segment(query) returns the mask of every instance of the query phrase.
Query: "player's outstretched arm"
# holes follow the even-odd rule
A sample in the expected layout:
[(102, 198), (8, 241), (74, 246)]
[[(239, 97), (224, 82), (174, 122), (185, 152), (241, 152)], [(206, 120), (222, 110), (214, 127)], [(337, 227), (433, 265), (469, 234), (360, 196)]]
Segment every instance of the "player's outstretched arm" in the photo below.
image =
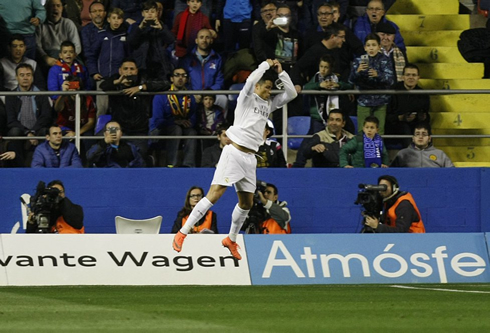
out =
[(273, 61), (269, 59), (266, 59), (268, 60), (262, 62), (258, 67), (258, 68), (251, 73), (247, 79), (244, 87), (242, 91), (242, 92), (248, 96), (252, 95), (254, 91), (256, 83), (260, 80), (265, 72), (270, 68), (273, 63)]
[(280, 108), (286, 104), (290, 101), (297, 97), (297, 92), (293, 83), (291, 79), (286, 71), (282, 71), (281, 67), (281, 71), (278, 75), (284, 86), (284, 92), (275, 96), (272, 101), (272, 106), (271, 110), (273, 111)]

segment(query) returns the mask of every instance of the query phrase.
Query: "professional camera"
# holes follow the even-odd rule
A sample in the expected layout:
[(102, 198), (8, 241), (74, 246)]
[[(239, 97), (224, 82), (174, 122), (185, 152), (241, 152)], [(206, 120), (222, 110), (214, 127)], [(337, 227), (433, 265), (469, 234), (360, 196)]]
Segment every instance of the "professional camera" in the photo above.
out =
[(33, 214), (33, 218), (38, 228), (38, 233), (47, 233), (49, 232), (51, 216), (52, 212), (57, 208), (61, 198), (59, 195), (60, 193), (59, 189), (55, 188), (46, 188), (45, 183), (41, 181), (37, 184), (37, 189), (35, 195), (31, 199), (31, 211)]
[[(360, 188), (355, 204), (360, 205), (366, 210), (362, 212), (363, 217), (368, 216), (374, 217), (379, 219), (381, 214), (383, 202), (379, 192), (387, 190), (387, 185), (382, 185), (359, 184), (359, 189)], [(372, 228), (365, 226), (361, 232), (366, 233), (373, 232)]]
[(257, 180), (256, 190), (254, 194), (254, 205), (250, 210), (248, 215), (243, 225), (241, 230), (248, 234), (257, 234), (261, 233), (261, 225), (267, 218), (267, 212), (262, 203), (259, 196), (258, 192), (264, 193), (267, 187), (267, 183), (261, 180)]

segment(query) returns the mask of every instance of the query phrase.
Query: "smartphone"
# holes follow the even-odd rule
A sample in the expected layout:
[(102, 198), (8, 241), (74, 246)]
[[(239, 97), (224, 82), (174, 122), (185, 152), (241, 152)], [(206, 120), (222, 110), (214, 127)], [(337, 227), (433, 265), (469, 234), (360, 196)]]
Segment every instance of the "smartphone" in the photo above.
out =
[(128, 75), (124, 77), (129, 81), (133, 82), (133, 83), (137, 81), (138, 77), (137, 75)]
[(78, 81), (69, 81), (69, 89), (73, 89), (77, 90), (80, 89), (80, 82)]
[(273, 20), (273, 23), (278, 26), (283, 26), (287, 24), (288, 22), (288, 18), (286, 17), (278, 17)]
[(369, 60), (369, 56), (367, 54), (363, 54), (362, 56), (361, 54), (361, 62), (367, 64), (368, 64)]
[(115, 127), (109, 127), (109, 133), (112, 134), (117, 134), (117, 128)]
[(151, 26), (155, 25), (156, 21), (154, 20), (146, 20), (146, 24), (150, 26)]

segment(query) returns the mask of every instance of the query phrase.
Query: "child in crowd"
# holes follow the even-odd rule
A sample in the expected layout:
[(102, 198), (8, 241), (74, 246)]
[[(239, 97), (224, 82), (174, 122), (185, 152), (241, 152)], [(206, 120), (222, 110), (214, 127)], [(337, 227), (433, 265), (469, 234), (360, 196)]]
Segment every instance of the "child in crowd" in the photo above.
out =
[(167, 47), (175, 41), (174, 37), (170, 31), (158, 17), (158, 6), (155, 1), (151, 0), (144, 3), (142, 13), (143, 19), (139, 22), (132, 24), (129, 29), (128, 41), (132, 52), (132, 57), (136, 59), (136, 63), (139, 70), (145, 73), (149, 79), (156, 79), (167, 78), (172, 72), (172, 68), (170, 60), (167, 54)]
[(186, 56), (187, 52), (193, 49), (195, 45), (195, 41), (198, 33), (202, 28), (210, 29), (213, 40), (217, 37), (217, 35), (210, 25), (209, 18), (200, 11), (202, 4), (202, 0), (188, 0), (187, 3), (188, 7), (184, 11), (179, 13), (176, 17), (172, 28), (172, 32), (176, 38), (175, 49), (175, 56), (179, 58)]
[[(225, 114), (223, 109), (218, 105), (214, 104), (215, 100), (215, 95), (203, 95), (202, 99), (202, 103), (199, 107), (198, 111), (199, 123), (199, 133), (202, 135), (216, 135), (218, 126), (225, 122)], [(211, 140), (203, 140), (203, 149), (211, 146), (215, 143)]]
[[(311, 118), (310, 133), (316, 133), (325, 129), (326, 123), (330, 110), (335, 109), (339, 109), (339, 100), (338, 95), (314, 95), (310, 97), (310, 116)], [(319, 70), (304, 87), (305, 90), (332, 90), (342, 88), (344, 88), (345, 84), (339, 81), (338, 77), (333, 73), (334, 63), (334, 58), (330, 55), (326, 55), (320, 58), (319, 66)]]
[[(380, 39), (377, 34), (371, 33), (366, 38), (364, 48), (367, 54), (355, 59), (352, 68), (349, 78), (349, 83), (354, 84), (361, 90), (381, 90), (388, 89), (393, 85), (395, 77), (392, 69), (391, 60), (386, 56), (380, 52), (381, 48)], [(385, 121), (386, 115), (386, 109), (390, 99), (390, 95), (359, 95), (358, 100), (357, 115), (359, 124), (363, 123), (365, 118), (371, 115), (376, 116), (379, 120), (379, 134), (384, 134)]]
[(340, 167), (347, 168), (361, 168), (365, 167), (370, 168), (376, 168), (378, 167), (387, 168), (389, 163), (389, 157), (386, 148), (382, 139), (378, 133), (379, 129), (379, 120), (374, 116), (367, 116), (363, 122), (362, 135), (360, 134), (355, 137), (342, 146), (339, 153)]
[[(62, 86), (67, 79), (79, 78), (79, 80), (85, 90), (92, 90), (92, 86), (87, 69), (76, 60), (77, 55), (75, 49), (75, 45), (70, 41), (65, 41), (61, 43), (59, 57), (55, 65), (50, 68), (48, 76), (48, 91), (62, 91)], [(51, 98), (55, 101), (60, 97), (54, 94)]]

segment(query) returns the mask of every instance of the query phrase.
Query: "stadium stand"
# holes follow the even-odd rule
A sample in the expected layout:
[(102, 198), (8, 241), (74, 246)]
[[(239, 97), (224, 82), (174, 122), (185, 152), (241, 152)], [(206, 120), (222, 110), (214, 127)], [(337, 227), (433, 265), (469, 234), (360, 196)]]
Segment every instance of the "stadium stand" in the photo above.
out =
[[(431, 1), (417, 0), (398, 0), (388, 13), (387, 18), (393, 21), (399, 26), (407, 47), (407, 54), (409, 61), (419, 65), (421, 78), (420, 83), (424, 89), (490, 89), (490, 80), (482, 79), (483, 73), (483, 63), (467, 63), (458, 51), (457, 42), (462, 31), (470, 29), (470, 14), (459, 14), (459, 0), (435, 0)], [(460, 95), (440, 95), (431, 97), (431, 114), (433, 135), (461, 135), (490, 134), (490, 96), (483, 94), (462, 94)], [(489, 138), (436, 138), (433, 143), (446, 152), (456, 166), (462, 167), (479, 166), (490, 166), (490, 157)]]

